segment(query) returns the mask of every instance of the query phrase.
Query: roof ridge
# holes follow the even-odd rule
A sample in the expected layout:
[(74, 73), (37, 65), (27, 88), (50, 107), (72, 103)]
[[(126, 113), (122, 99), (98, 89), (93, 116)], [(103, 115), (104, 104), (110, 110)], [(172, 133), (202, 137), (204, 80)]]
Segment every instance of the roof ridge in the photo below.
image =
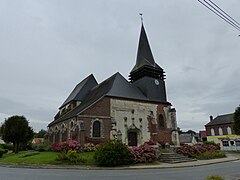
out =
[[(70, 94), (63, 103), (60, 107), (59, 109), (66, 105), (67, 104), (75, 99), (84, 88), (86, 88), (86, 85), (92, 82), (93, 83), (93, 82), (97, 84), (98, 84), (96, 79), (93, 74), (91, 74), (85, 78), (77, 84), (71, 92)], [(92, 87), (94, 85), (92, 84), (91, 84)]]

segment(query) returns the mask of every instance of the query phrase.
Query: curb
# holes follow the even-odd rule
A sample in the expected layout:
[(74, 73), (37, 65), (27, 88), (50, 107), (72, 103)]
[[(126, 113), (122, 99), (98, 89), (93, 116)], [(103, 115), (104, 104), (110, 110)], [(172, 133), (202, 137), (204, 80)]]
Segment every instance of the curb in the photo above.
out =
[(34, 164), (0, 164), (0, 167), (11, 168), (20, 168), (39, 169), (57, 169), (76, 170), (135, 170), (140, 169), (138, 170), (147, 169), (158, 169), (175, 168), (179, 168), (194, 167), (208, 165), (222, 163), (234, 161), (236, 161), (240, 159), (236, 157), (226, 157), (226, 158), (207, 160), (200, 160), (192, 162), (179, 163), (173, 164), (168, 163), (164, 163), (153, 165), (135, 165), (131, 166), (113, 167), (102, 167), (92, 166), (64, 165), (59, 165), (61, 166), (56, 165), (40, 164), (42, 165)]

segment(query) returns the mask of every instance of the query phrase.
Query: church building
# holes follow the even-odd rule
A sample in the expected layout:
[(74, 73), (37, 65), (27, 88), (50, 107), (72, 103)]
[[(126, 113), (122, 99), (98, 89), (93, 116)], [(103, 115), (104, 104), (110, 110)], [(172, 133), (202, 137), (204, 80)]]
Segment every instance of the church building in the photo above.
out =
[(137, 146), (151, 140), (157, 143), (175, 145), (179, 145), (179, 141), (176, 118), (176, 111), (167, 99), (165, 84), (165, 72), (154, 60), (145, 30), (144, 26), (142, 23), (137, 54), (136, 63), (129, 75), (129, 80), (126, 79), (118, 72), (102, 82), (98, 83), (93, 74), (90, 75), (81, 81), (73, 90), (64, 102), (60, 107), (54, 119), (48, 126), (48, 137), (50, 142), (56, 143), (65, 141), (69, 139), (76, 140), (81, 144), (90, 143), (98, 144), (106, 141), (110, 139), (117, 139), (130, 146)]

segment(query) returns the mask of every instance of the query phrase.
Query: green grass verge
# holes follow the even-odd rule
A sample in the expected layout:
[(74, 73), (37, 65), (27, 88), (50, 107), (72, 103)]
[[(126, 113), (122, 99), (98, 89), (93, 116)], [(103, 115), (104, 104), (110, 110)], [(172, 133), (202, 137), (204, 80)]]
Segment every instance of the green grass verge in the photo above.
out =
[[(18, 153), (20, 154), (8, 153), (10, 154), (4, 154), (2, 158), (0, 158), (0, 163), (9, 164), (65, 164), (61, 162), (56, 160), (57, 154), (56, 152), (46, 152), (32, 153), (35, 151), (22, 151)], [(80, 156), (86, 159), (87, 161), (87, 162), (83, 164), (87, 165), (95, 165), (95, 162), (93, 156), (94, 156), (94, 152), (83, 152), (85, 153), (80, 153)], [(30, 155), (28, 154), (34, 154), (32, 155), (28, 156)]]
[(223, 151), (217, 150), (218, 151), (210, 152), (206, 152), (196, 155), (196, 156), (195, 158), (199, 160), (205, 160), (210, 159), (221, 158), (226, 157), (225, 153)]

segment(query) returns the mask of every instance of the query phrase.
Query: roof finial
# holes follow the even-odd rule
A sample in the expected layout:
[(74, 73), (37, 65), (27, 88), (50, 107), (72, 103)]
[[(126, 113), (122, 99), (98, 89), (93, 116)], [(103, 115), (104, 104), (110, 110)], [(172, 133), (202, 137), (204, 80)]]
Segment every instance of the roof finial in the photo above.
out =
[(141, 20), (142, 24), (143, 22), (143, 13), (139, 13)]

